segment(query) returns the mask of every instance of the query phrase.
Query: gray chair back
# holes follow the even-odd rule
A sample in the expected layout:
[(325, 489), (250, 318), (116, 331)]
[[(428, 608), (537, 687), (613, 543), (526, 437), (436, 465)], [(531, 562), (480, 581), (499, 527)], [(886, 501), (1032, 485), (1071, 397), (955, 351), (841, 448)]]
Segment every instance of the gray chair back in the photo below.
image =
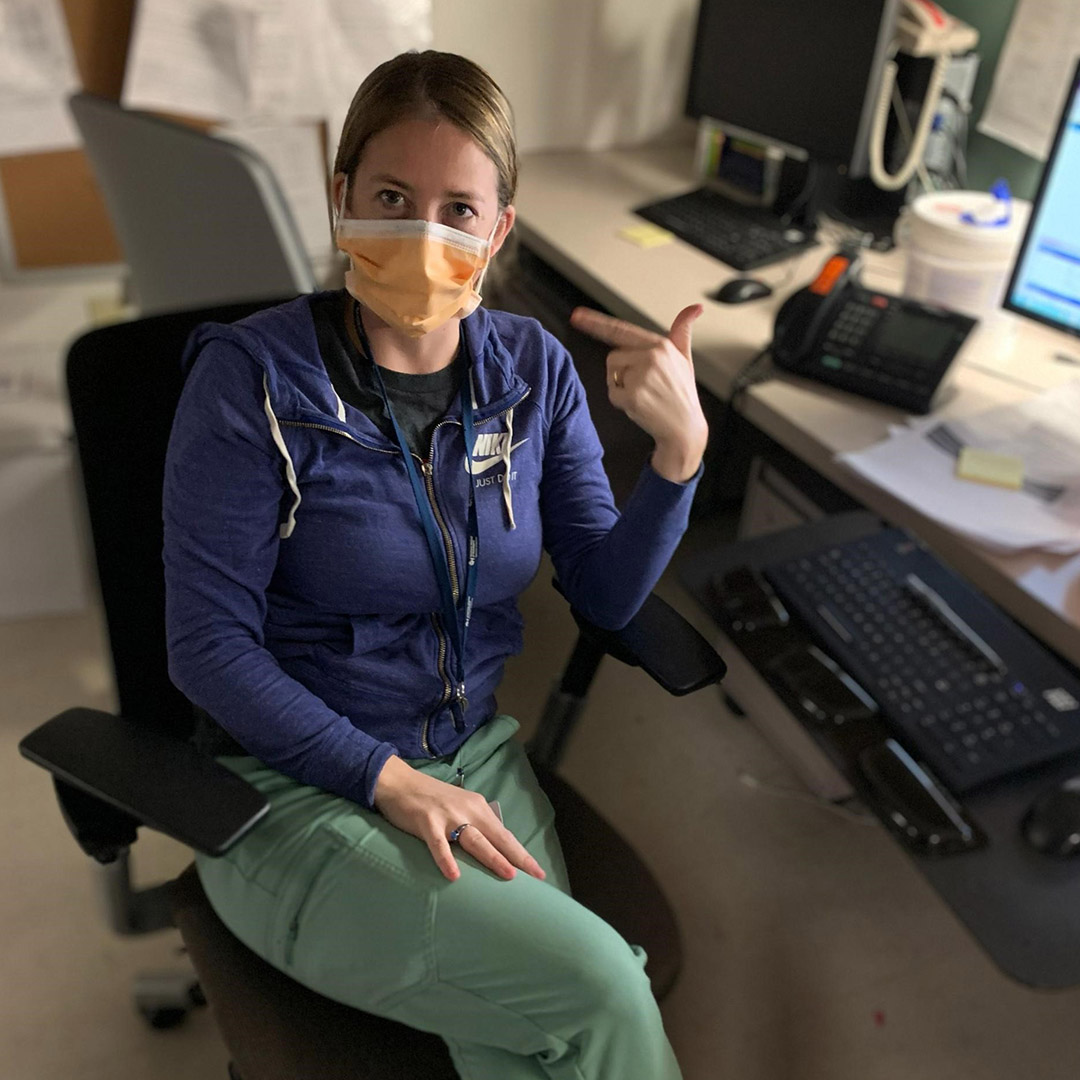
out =
[(298, 229), (270, 166), (250, 149), (149, 114), (127, 109), (110, 100), (80, 91), (68, 100), (130, 269), (131, 298), (143, 315), (312, 292), (317, 284)]

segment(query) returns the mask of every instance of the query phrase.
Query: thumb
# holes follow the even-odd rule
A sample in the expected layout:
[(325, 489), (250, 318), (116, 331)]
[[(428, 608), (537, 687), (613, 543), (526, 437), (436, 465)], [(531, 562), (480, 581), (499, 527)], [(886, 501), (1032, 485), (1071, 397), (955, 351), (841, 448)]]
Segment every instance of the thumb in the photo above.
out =
[(703, 312), (704, 308), (701, 304), (693, 304), (683, 309), (676, 317), (669, 332), (668, 336), (680, 353), (686, 357), (689, 362), (692, 358), (692, 325)]

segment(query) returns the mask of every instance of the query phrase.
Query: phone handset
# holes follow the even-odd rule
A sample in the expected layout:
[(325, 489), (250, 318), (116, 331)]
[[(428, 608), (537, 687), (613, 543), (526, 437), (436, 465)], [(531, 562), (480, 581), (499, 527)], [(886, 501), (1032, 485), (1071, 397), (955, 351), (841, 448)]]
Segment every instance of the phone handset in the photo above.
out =
[(841, 250), (829, 257), (812, 283), (807, 287), (796, 292), (785, 301), (777, 314), (771, 351), (774, 362), (782, 368), (795, 371), (813, 354), (814, 347), (840, 308), (845, 292), (858, 281), (861, 259), (856, 251)]

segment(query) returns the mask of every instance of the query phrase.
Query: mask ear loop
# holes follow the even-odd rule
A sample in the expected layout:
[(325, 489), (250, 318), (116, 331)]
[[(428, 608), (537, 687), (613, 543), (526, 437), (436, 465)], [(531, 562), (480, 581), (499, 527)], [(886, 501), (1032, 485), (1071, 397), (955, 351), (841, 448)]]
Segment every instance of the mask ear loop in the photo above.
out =
[(491, 263), (492, 257), (491, 247), (495, 234), (504, 215), (502, 211), (499, 212), (492, 230), (487, 239), (488, 250), (487, 254), (487, 258), (484, 265), (479, 272), (479, 276), (473, 288), (477, 295), (480, 295), (483, 282), (487, 270)]
[(346, 175), (342, 188), (340, 200), (333, 208), (334, 214), (334, 227), (335, 233), (339, 223), (344, 217), (344, 210), (347, 199), (348, 181), (348, 176)]

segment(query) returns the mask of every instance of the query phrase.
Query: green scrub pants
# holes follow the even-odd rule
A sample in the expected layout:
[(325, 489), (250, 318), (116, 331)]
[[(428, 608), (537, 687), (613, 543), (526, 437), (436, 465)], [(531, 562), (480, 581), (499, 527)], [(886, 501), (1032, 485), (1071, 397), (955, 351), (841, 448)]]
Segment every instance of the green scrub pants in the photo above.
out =
[(506, 824), (547, 872), (546, 882), (519, 871), (511, 882), (500, 879), (454, 846), (462, 876), (450, 883), (439, 873), (426, 844), (351, 801), (296, 782), (246, 756), (218, 759), (268, 796), (269, 814), (223, 858), (196, 856), (200, 878), (216, 912), (236, 936), (275, 967), (325, 996), (442, 1036), (464, 1080), (678, 1080), (680, 1074), (646, 976), (642, 950), (629, 946), (611, 927), (571, 898), (550, 805), (538, 786), (509, 716), (498, 716), (471, 736), (452, 758), (408, 762), (429, 775), (452, 782), (463, 769), (465, 787), (499, 802)]

